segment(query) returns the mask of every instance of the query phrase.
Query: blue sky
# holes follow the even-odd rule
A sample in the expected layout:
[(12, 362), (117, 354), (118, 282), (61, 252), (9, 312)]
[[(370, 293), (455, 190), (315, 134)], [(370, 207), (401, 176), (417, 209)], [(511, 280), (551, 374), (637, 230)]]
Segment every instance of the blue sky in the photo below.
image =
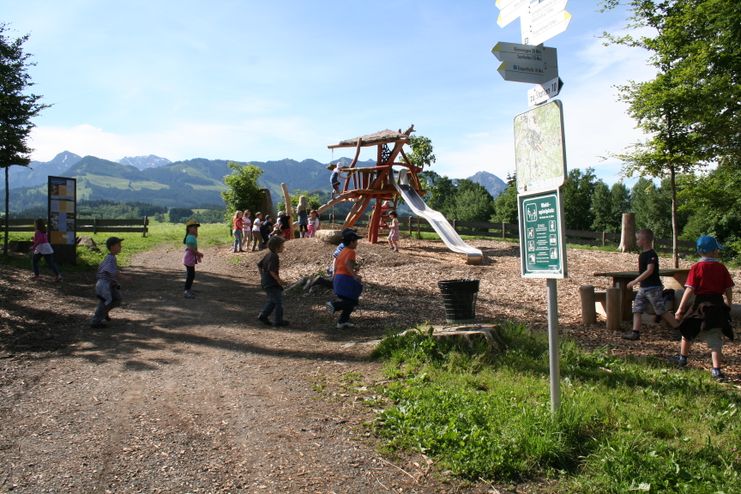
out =
[[(414, 123), (418, 134), (431, 138), (438, 159), (432, 170), (457, 179), (485, 170), (503, 178), (514, 169), (513, 116), (527, 109), (527, 84), (504, 81), (497, 71), (499, 63), (490, 51), (497, 41), (520, 42), (519, 20), (502, 29), (495, 23), (499, 12), (493, 0), (317, 0), (109, 1), (89, 0), (0, 0), (0, 22), (8, 23), (11, 35), (31, 34), (26, 48), (37, 65), (30, 70), (35, 85), (33, 90), (54, 106), (42, 112), (32, 135), (33, 159), (45, 161), (64, 150), (116, 160), (126, 156), (153, 154), (176, 160), (199, 157), (245, 161), (312, 158), (324, 162), (349, 154), (329, 151), (327, 144), (388, 128), (405, 128)], [(567, 31), (544, 43), (558, 49), (559, 73), (565, 84), (560, 96), (564, 109), (568, 168), (592, 166), (609, 184), (617, 179), (620, 163), (607, 156), (642, 138), (616, 97), (615, 84), (652, 77), (643, 53), (635, 49), (602, 46), (598, 34), (624, 28), (626, 12), (598, 13), (598, 0), (571, 0), (566, 8), (573, 16)]]

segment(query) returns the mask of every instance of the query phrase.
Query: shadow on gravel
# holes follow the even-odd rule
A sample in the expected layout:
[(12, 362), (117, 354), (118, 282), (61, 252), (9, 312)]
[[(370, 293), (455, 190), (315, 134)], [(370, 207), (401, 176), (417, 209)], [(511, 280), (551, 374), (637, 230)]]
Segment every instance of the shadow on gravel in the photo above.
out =
[[(403, 330), (426, 321), (443, 322), (444, 310), (438, 294), (421, 293), (396, 287), (366, 284), (363, 300), (352, 316), (358, 327), (340, 332), (335, 327), (338, 314), (331, 318), (323, 305), (334, 296), (328, 289), (306, 296), (302, 291), (284, 296), (285, 318), (292, 322), (288, 328), (263, 327), (255, 318), (267, 298), (250, 273), (247, 281), (240, 271), (244, 269), (236, 265), (234, 276), (224, 276), (197, 272), (194, 287), (196, 299), (184, 299), (183, 294), (183, 273), (160, 270), (129, 268), (125, 279), (121, 279), (123, 306), (111, 312), (112, 320), (105, 329), (90, 329), (89, 323), (96, 304), (93, 292), (94, 273), (70, 273), (62, 286), (51, 283), (29, 283), (26, 270), (3, 268), (2, 273), (7, 282), (0, 285), (0, 308), (3, 312), (3, 322), (0, 326), (0, 357), (10, 357), (19, 354), (34, 354), (34, 358), (57, 357), (61, 354), (94, 362), (121, 361), (127, 371), (146, 371), (178, 362), (178, 352), (197, 352), (199, 346), (292, 359), (364, 361), (368, 358), (338, 347), (337, 351), (323, 351), (320, 341), (356, 343), (380, 339), (392, 328)], [(142, 358), (141, 350), (166, 350), (172, 348), (172, 357), (154, 362)], [(283, 343), (279, 349), (261, 343), (258, 331), (271, 331), (269, 340)], [(417, 305), (421, 296), (430, 298), (430, 309), (422, 314), (409, 308)], [(223, 328), (218, 334), (206, 334), (204, 326)], [(306, 334), (317, 337), (317, 345), (307, 345)], [(186, 350), (176, 344), (191, 345)]]

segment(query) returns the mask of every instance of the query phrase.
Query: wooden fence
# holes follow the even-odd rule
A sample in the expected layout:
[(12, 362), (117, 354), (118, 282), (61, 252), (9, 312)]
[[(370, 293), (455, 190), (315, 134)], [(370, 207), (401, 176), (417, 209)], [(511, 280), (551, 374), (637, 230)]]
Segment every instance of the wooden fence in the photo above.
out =
[[(146, 237), (148, 232), (149, 219), (146, 215), (144, 218), (122, 219), (76, 218), (76, 232), (91, 232), (95, 234), (103, 232), (108, 233), (142, 233), (142, 236)], [(21, 232), (34, 231), (35, 218), (9, 218), (9, 231), (14, 232)], [(4, 220), (0, 219), (0, 229), (4, 224)]]
[[(510, 239), (519, 239), (519, 224), (483, 222), (479, 221), (470, 221), (448, 220), (454, 229), (461, 235), (466, 235), (489, 238)], [(620, 233), (606, 232), (598, 232), (566, 229), (565, 233), (567, 242), (598, 246), (619, 245), (620, 239)], [(433, 228), (425, 220), (415, 216), (399, 217), (399, 221), (402, 229), (407, 229), (409, 236), (423, 232), (434, 232)], [(672, 238), (657, 238), (654, 242), (654, 249), (664, 251), (672, 251)], [(690, 254), (695, 252), (695, 242), (686, 240), (678, 240), (679, 253), (686, 253)], [(366, 227), (366, 221), (359, 221), (355, 226)], [(332, 218), (321, 218), (326, 222)]]

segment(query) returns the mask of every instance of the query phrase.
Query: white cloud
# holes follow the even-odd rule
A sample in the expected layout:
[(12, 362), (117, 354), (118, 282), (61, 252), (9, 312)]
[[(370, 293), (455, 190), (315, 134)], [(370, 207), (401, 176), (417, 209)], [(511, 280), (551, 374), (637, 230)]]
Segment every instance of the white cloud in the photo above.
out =
[(309, 122), (299, 117), (251, 119), (232, 124), (200, 122), (182, 122), (171, 128), (143, 133), (117, 133), (86, 124), (69, 127), (38, 126), (31, 133), (32, 158), (39, 161), (47, 161), (66, 149), (82, 156), (89, 155), (111, 160), (117, 160), (125, 156), (155, 154), (173, 160), (188, 159), (198, 157), (243, 160), (266, 160), (287, 157), (282, 148), (309, 152), (316, 147), (316, 136)]

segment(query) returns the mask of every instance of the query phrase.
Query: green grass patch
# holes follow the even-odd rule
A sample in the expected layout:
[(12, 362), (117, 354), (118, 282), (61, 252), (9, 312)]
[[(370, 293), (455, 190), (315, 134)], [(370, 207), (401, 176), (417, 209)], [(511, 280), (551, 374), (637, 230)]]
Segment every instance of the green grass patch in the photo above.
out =
[(650, 360), (628, 360), (612, 357), (604, 351), (586, 352), (567, 340), (561, 346), (561, 408), (555, 416), (550, 411), (547, 340), (545, 336), (532, 334), (521, 325), (509, 324), (501, 328), (506, 348), (498, 354), (464, 349), (432, 338), (426, 330), (385, 338), (374, 354), (385, 362), (385, 372), (391, 380), (377, 391), (387, 398), (387, 407), (379, 412), (373, 426), (390, 450), (418, 450), (436, 459), (442, 467), (463, 478), (510, 482), (550, 479), (548, 492), (634, 492), (722, 493), (741, 492), (741, 425), (738, 412), (740, 394), (735, 388), (714, 383), (706, 372), (676, 370), (667, 364)]
[[(124, 239), (122, 252), (118, 256), (118, 265), (125, 266), (130, 264), (132, 256), (139, 253), (163, 244), (170, 244), (181, 247), (185, 232), (184, 224), (179, 224), (150, 221), (148, 237), (142, 237), (142, 233), (79, 233), (80, 236), (89, 236), (100, 246), (101, 252), (95, 252), (83, 247), (77, 246), (77, 266), (63, 265), (63, 271), (85, 271), (96, 269), (107, 252), (105, 245), (105, 240), (113, 235)], [(214, 224), (202, 224), (199, 230), (199, 248), (213, 246), (230, 244), (232, 240), (228, 233), (228, 228), (223, 224), (218, 223)], [(24, 267), (31, 265), (30, 255), (26, 256), (14, 256), (6, 258), (0, 257), (0, 263)], [(18, 241), (31, 240), (33, 233), (29, 232), (14, 232), (10, 234), (10, 241)], [(42, 261), (42, 270), (45, 265)]]

